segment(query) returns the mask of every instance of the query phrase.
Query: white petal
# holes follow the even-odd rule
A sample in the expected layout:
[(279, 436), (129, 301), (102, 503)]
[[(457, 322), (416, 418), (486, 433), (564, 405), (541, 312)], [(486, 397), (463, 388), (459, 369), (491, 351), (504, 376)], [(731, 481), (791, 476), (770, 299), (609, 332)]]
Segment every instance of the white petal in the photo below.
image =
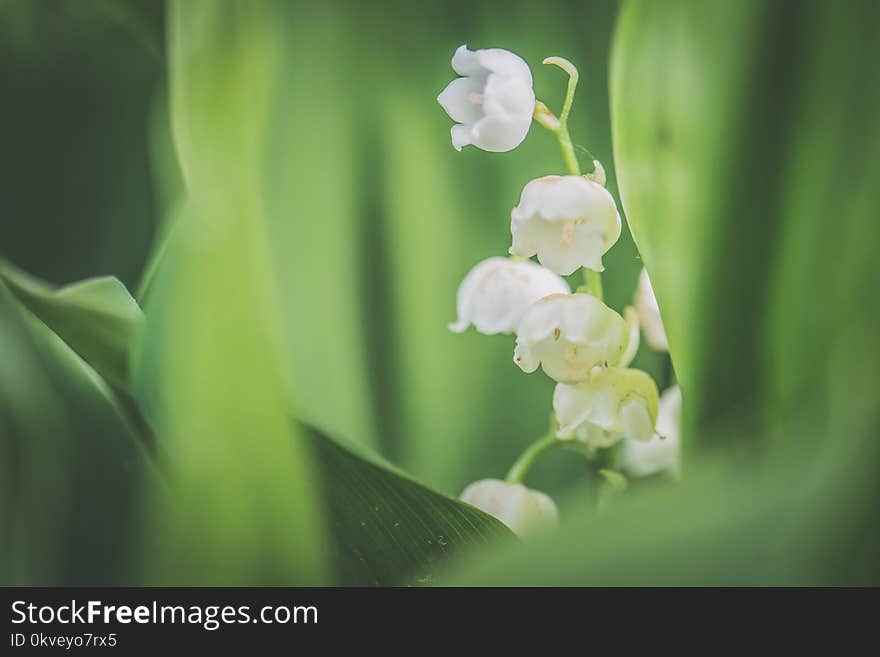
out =
[(622, 404), (620, 408), (620, 420), (622, 428), (626, 436), (638, 440), (648, 440), (655, 435), (655, 426), (649, 413), (646, 400), (634, 394)]
[(568, 439), (574, 436), (578, 428), (588, 420), (592, 411), (592, 405), (589, 390), (576, 385), (562, 384), (557, 384), (554, 391), (553, 400), (554, 411), (559, 427), (557, 436), (562, 439)]
[(470, 76), (478, 74), (482, 72), (486, 73), (488, 72), (480, 63), (476, 52), (469, 50), (466, 45), (462, 45), (457, 48), (454, 54), (451, 62), (453, 70), (460, 76)]
[(527, 488), (521, 484), (510, 484), (496, 479), (486, 479), (472, 483), (462, 492), (460, 499), (496, 517), (518, 535), (525, 536), (554, 527), (558, 524), (558, 512), (555, 504), (546, 494)]
[(680, 468), (681, 402), (681, 393), (678, 385), (665, 390), (660, 399), (657, 423), (657, 435), (646, 441), (627, 439), (623, 444), (621, 455), (621, 468), (631, 476), (646, 476), (666, 471), (677, 474)]
[(659, 434), (673, 440), (676, 444), (680, 439), (681, 435), (682, 407), (682, 396), (680, 387), (677, 384), (665, 390), (660, 398), (657, 425), (657, 430)]
[(531, 115), (528, 121), (517, 120), (506, 117), (491, 116), (487, 115), (473, 126), (472, 143), (480, 149), (490, 152), (507, 152), (514, 149), (522, 143), (527, 135), (531, 124)]
[(536, 253), (541, 264), (562, 275), (569, 275), (582, 266), (599, 272), (604, 270), (601, 258), (620, 237), (621, 221), (613, 199), (606, 189), (597, 183), (580, 176), (546, 176), (531, 181), (524, 187), (519, 203), (511, 212), (512, 253), (529, 257)]
[(540, 361), (532, 352), (528, 345), (517, 342), (515, 347), (513, 359), (515, 364), (517, 364), (524, 373), (534, 373), (540, 364)]
[(539, 361), (548, 376), (561, 383), (574, 383), (588, 379), (592, 367), (608, 363), (612, 365), (619, 363), (628, 340), (626, 323), (619, 315), (593, 296), (582, 294), (569, 295), (554, 294), (537, 301), (526, 312), (517, 330), (517, 348), (515, 361), (527, 372), (533, 371), (535, 363)]
[(620, 367), (626, 367), (632, 362), (638, 351), (640, 340), (640, 330), (638, 314), (633, 306), (627, 306), (624, 310), (623, 316), (628, 328), (628, 342), (619, 364)]
[(529, 126), (533, 117), (535, 106), (535, 96), (531, 83), (517, 78), (508, 78), (497, 74), (493, 74), (488, 77), (483, 90), (485, 114), (507, 119), (512, 122), (524, 123)]
[(501, 76), (518, 79), (531, 87), (533, 83), (532, 75), (529, 66), (521, 57), (507, 50), (495, 48), (478, 50), (475, 54), (481, 66), (491, 72)]
[(559, 240), (561, 235), (561, 227), (551, 222), (538, 218), (533, 220), (529, 217), (524, 217), (514, 208), (511, 214), (511, 223), (512, 245), (509, 252), (514, 255), (528, 258), (536, 255), (539, 248), (544, 244)]
[(647, 271), (644, 267), (639, 276), (638, 284), (634, 298), (634, 304), (639, 316), (639, 320), (647, 342), (654, 349), (660, 351), (668, 351), (668, 340), (662, 320), (659, 307)]
[(532, 262), (521, 262), (499, 257), (491, 257), (477, 264), (466, 276), (459, 288), (457, 296), (458, 319), (449, 329), (460, 333), (472, 323), (479, 332), (489, 335), (499, 333), (510, 334), (516, 330), (524, 313), (534, 302), (548, 295), (571, 292), (568, 284), (556, 274)]
[(473, 124), (480, 120), (484, 114), (482, 102), (475, 102), (483, 96), (483, 83), (478, 79), (464, 77), (453, 80), (440, 94), (437, 99), (439, 103), (447, 113), (455, 122), (465, 124)]
[(471, 130), (468, 126), (461, 124), (452, 125), (451, 132), (451, 136), (453, 145), (456, 150), (459, 151), (464, 147), (472, 143)]
[(653, 380), (645, 373), (639, 370), (620, 368), (610, 368), (595, 370), (588, 379), (573, 385), (558, 384), (554, 392), (553, 403), (554, 413), (559, 426), (558, 437), (565, 439), (574, 437), (593, 447), (606, 447), (625, 437), (644, 439), (654, 435), (657, 412), (657, 390)]

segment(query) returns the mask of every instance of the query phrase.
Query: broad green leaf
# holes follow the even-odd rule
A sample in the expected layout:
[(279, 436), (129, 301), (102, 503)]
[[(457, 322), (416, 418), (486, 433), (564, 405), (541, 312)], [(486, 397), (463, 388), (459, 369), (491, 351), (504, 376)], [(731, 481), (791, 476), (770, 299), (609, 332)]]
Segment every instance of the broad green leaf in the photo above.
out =
[[(767, 4), (749, 1), (722, 4), (701, 10), (688, 1), (665, 4), (635, 2), (624, 4), (619, 18), (611, 65), (612, 122), (618, 181), (626, 218), (652, 280), (659, 301), (676, 371), (691, 408), (701, 403), (701, 395), (720, 394), (722, 388), (737, 396), (748, 383), (747, 360), (754, 346), (744, 342), (759, 314), (741, 304), (754, 298), (755, 285), (750, 285), (748, 268), (770, 237), (761, 230), (745, 243), (748, 222), (770, 208), (761, 206), (754, 192), (755, 168), (763, 167), (759, 144), (747, 132), (747, 101), (764, 102), (747, 73), (758, 65), (761, 20)], [(736, 324), (728, 327), (727, 335), (737, 334), (736, 342), (717, 349), (721, 336), (710, 336), (707, 323), (713, 319), (708, 309), (723, 304), (725, 314), (736, 308), (739, 314)], [(712, 368), (724, 367), (718, 359), (722, 353), (738, 363), (729, 363), (724, 375), (709, 379)], [(719, 286), (719, 277), (736, 272), (739, 283), (735, 290)], [(730, 204), (731, 197), (739, 197), (750, 209), (744, 218), (742, 205)]]
[[(849, 2), (837, 8), (821, 1), (798, 3), (796, 15), (787, 4), (750, 0), (702, 7), (687, 1), (660, 3), (636, 0), (622, 6), (612, 61), (612, 113), (618, 177), (627, 218), (653, 280), (685, 398), (686, 442), (714, 442), (743, 428), (746, 435), (758, 436), (771, 425), (782, 426), (806, 404), (823, 403), (828, 373), (853, 334), (877, 334), (877, 313), (871, 281), (877, 281), (871, 247), (880, 237), (876, 216), (880, 205), (875, 180), (880, 173), (880, 141), (868, 137), (875, 132), (880, 90), (874, 81), (880, 55), (873, 42), (879, 7), (873, 2)], [(726, 422), (733, 432), (707, 430)], [(778, 434), (780, 441), (800, 442), (793, 435)]]
[[(127, 409), (120, 408), (116, 392), (66, 343), (13, 295), (4, 280), (0, 280), (0, 412), (0, 581), (5, 585), (121, 585), (129, 583), (142, 490), (158, 485), (157, 473), (128, 418)], [(68, 311), (75, 322), (82, 310), (81, 304), (57, 305), (50, 299), (55, 319), (63, 322)], [(95, 344), (99, 343), (104, 327), (97, 323), (79, 327), (79, 336), (96, 331)]]
[(141, 310), (120, 281), (112, 277), (95, 278), (56, 288), (49, 285), (0, 260), (0, 278), (21, 303), (31, 311), (113, 386), (125, 388), (128, 383), (128, 349), (133, 335), (144, 318)]
[(155, 426), (168, 475), (168, 491), (150, 499), (151, 516), (143, 529), (142, 576), (148, 581), (199, 584), (315, 584), (327, 581), (326, 561), (322, 552), (324, 529), (313, 456), (300, 431), (289, 423), (290, 377), (283, 364), (276, 290), (260, 171), (263, 149), (270, 138), (266, 122), (279, 63), (268, 5), (202, 2), (174, 2), (169, 5), (170, 115), (188, 199), (151, 286), (144, 330), (136, 348), (135, 390)]
[(246, 211), (259, 223), (266, 246), (263, 265), (274, 284), (265, 291), (275, 317), (279, 365), (287, 375), (288, 392), (300, 415), (367, 445), (376, 441), (371, 353), (367, 342), (368, 330), (364, 315), (371, 308), (365, 293), (374, 259), (357, 248), (371, 231), (361, 214), (368, 190), (358, 171), (368, 154), (364, 149), (361, 117), (352, 116), (355, 83), (348, 37), (358, 29), (350, 14), (332, 3), (308, 8), (309, 21), (299, 21), (299, 4), (272, 0), (244, 5), (227, 1), (171, 4), (169, 31), (172, 47), (171, 112), (176, 148), (188, 193), (210, 227), (201, 239), (207, 241), (219, 227), (235, 190), (246, 187), (255, 204)]
[(360, 447), (339, 442), (313, 429), (305, 428), (312, 440), (326, 497), (326, 511), (331, 534), (329, 550), (333, 558), (334, 583), (338, 585), (421, 585), (433, 583), (439, 568), (453, 558), (467, 554), (477, 548), (516, 540), (507, 528), (494, 518), (468, 505), (433, 491)]

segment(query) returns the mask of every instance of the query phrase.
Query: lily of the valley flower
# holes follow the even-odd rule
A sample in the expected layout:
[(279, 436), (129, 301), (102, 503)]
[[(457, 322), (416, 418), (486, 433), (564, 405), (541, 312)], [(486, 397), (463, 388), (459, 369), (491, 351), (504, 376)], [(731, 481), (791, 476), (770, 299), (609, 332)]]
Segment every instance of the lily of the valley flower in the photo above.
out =
[(629, 342), (628, 326), (622, 317), (593, 296), (585, 294), (554, 294), (539, 300), (527, 310), (518, 328), (514, 361), (526, 373), (534, 372), (540, 364), (546, 374), (560, 383), (574, 383), (588, 379), (594, 366), (619, 365)]
[(623, 368), (596, 369), (588, 380), (574, 385), (558, 384), (554, 392), (553, 405), (559, 427), (557, 437), (564, 439), (575, 438), (594, 448), (603, 448), (614, 444), (625, 437), (645, 441), (654, 436), (658, 410), (658, 393), (656, 385), (649, 375), (639, 370)]
[(641, 326), (648, 344), (654, 349), (660, 351), (668, 351), (668, 340), (661, 317), (659, 307), (647, 270), (643, 268), (640, 274), (638, 283), (634, 298), (634, 302)]
[(447, 113), (456, 123), (451, 130), (453, 146), (458, 150), (470, 144), (487, 151), (502, 152), (513, 150), (524, 140), (531, 126), (535, 105), (532, 76), (529, 66), (518, 56), (504, 49), (483, 49), (472, 51), (462, 44), (456, 51), (452, 59), (452, 67), (461, 77), (452, 81), (438, 97), (438, 101)]
[(640, 477), (665, 472), (678, 475), (680, 468), (680, 451), (682, 398), (679, 386), (673, 386), (663, 392), (660, 398), (657, 422), (657, 434), (647, 441), (641, 441), (628, 439), (623, 442), (621, 453), (621, 467), (629, 476)]
[(545, 494), (528, 488), (521, 484), (513, 484), (494, 479), (484, 479), (469, 485), (460, 496), (461, 500), (476, 507), (497, 518), (519, 536), (524, 536), (555, 527), (558, 523), (558, 512), (555, 504), (551, 498)]
[(489, 335), (500, 333), (508, 334), (515, 331), (527, 309), (536, 301), (551, 294), (566, 294), (570, 292), (568, 284), (560, 277), (551, 271), (532, 262), (521, 262), (499, 257), (491, 257), (477, 264), (466, 276), (459, 288), (457, 298), (458, 321), (448, 327), (454, 332), (463, 332), (472, 323), (480, 333)]
[(564, 176), (550, 175), (530, 181), (523, 189), (519, 204), (511, 212), (512, 254), (527, 257), (536, 255), (542, 264), (560, 275), (569, 275), (581, 267), (600, 272), (604, 270), (601, 257), (617, 242), (621, 232), (621, 220), (612, 196), (601, 184), (580, 176)]

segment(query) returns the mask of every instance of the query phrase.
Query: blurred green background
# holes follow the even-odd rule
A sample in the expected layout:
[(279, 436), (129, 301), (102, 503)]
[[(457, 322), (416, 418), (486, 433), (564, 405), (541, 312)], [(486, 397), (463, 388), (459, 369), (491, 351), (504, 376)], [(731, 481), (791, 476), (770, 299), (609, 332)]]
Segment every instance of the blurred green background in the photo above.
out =
[[(687, 477), (680, 487), (648, 484), (616, 513), (596, 516), (584, 461), (562, 450), (538, 464), (528, 484), (559, 497), (566, 522), (561, 534), (490, 560), (476, 553), (449, 577), (459, 583), (878, 582), (879, 525), (868, 509), (877, 500), (878, 359), (876, 275), (879, 67), (872, 32), (877, 8), (854, 0), (833, 11), (819, 2), (556, 2), (194, 2), (6, 0), (0, 3), (0, 162), (3, 184), (0, 257), (55, 285), (103, 274), (120, 278), (148, 316), (133, 345), (130, 393), (157, 435), (163, 459), (174, 472), (170, 494), (159, 483), (136, 423), (110, 391), (89, 389), (82, 365), (4, 289), (0, 309), (0, 411), (4, 582), (326, 583), (335, 581), (322, 554), (335, 531), (306, 436), (287, 427), (290, 413), (330, 434), (373, 450), (427, 485), (454, 497), (472, 480), (498, 476), (546, 426), (553, 384), (547, 377), (522, 375), (512, 362), (512, 338), (450, 333), (457, 286), (472, 265), (509, 247), (509, 213), (527, 180), (562, 169), (554, 138), (536, 126), (522, 147), (503, 155), (451, 149), (448, 118), (434, 100), (453, 75), (448, 62), (456, 46), (509, 48), (531, 63), (538, 97), (558, 109), (566, 80), (540, 60), (558, 54), (578, 64), (582, 81), (570, 121), (575, 139), (604, 162), (611, 192), (621, 201), (653, 277), (685, 394)], [(627, 229), (606, 260), (606, 301), (619, 311), (630, 301), (642, 262)], [(665, 357), (644, 347), (635, 362), (665, 385), (671, 376)], [(790, 545), (814, 546), (802, 560), (791, 557)], [(782, 521), (771, 546), (761, 539)], [(174, 556), (144, 556), (145, 547)]]

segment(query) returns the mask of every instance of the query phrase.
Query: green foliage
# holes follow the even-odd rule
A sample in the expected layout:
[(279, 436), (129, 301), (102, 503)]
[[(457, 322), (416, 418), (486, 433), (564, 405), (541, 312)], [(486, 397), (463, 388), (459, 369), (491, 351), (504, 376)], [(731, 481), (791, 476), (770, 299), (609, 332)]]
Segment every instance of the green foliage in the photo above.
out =
[[(33, 1), (0, 6), (0, 68), (17, 92), (4, 99), (2, 256), (56, 283), (113, 272), (69, 287), (40, 282), (5, 264), (0, 271), (0, 578), (4, 583), (341, 584), (584, 584), (879, 583), (880, 529), (871, 506), (880, 491), (877, 403), (880, 323), (873, 250), (878, 241), (880, 142), (874, 135), (880, 103), (876, 2), (632, 2), (601, 2), (464, 4), (180, 1), (167, 4)], [(523, 146), (504, 156), (450, 148), (447, 118), (433, 100), (452, 75), (447, 60), (459, 44), (508, 47), (531, 62), (538, 96), (558, 112), (565, 79), (537, 62), (551, 54), (575, 61), (582, 80), (570, 122), (573, 137), (602, 159), (654, 282), (685, 401), (685, 479), (579, 484), (587, 468), (580, 454), (558, 449), (537, 465), (527, 483), (560, 499), (563, 529), (522, 546), (495, 520), (417, 482), (456, 495), (468, 481), (502, 474), (522, 448), (545, 430), (553, 384), (515, 370), (510, 338), (450, 334), (456, 285), (477, 260), (507, 251), (510, 209), (527, 179), (561, 170), (555, 139), (535, 128)], [(627, 233), (606, 257), (605, 298), (618, 311), (629, 302), (641, 262)], [(665, 379), (662, 356), (642, 348), (634, 365)], [(414, 479), (372, 455), (371, 448), (414, 474)], [(138, 291), (145, 318), (124, 287)]]
[[(10, 291), (6, 275), (0, 281), (0, 427), (0, 581), (7, 585), (119, 585), (130, 581), (142, 492), (156, 485), (158, 477), (136, 427), (117, 393), (40, 317), (28, 310)], [(50, 293), (38, 306), (50, 310), (53, 325), (86, 346), (97, 362), (112, 362), (118, 342), (104, 339), (109, 334), (94, 313), (84, 313), (81, 303), (58, 303)], [(102, 302), (100, 298), (76, 294), (77, 302)], [(125, 298), (114, 290), (111, 306)], [(35, 291), (44, 291), (37, 282), (28, 281)], [(104, 289), (116, 289), (109, 282)], [(102, 359), (100, 349), (108, 349)]]
[(343, 444), (312, 429), (306, 429), (316, 452), (326, 498), (326, 509), (331, 535), (330, 545), (335, 585), (425, 585), (433, 583), (440, 568), (450, 560), (468, 554), (481, 547), (516, 542), (509, 530), (497, 520), (472, 507), (433, 491), (361, 448)]
[[(877, 335), (878, 317), (871, 282), (877, 280), (870, 246), (880, 237), (875, 217), (880, 199), (873, 181), (880, 172), (880, 141), (872, 139), (880, 98), (877, 85), (868, 84), (880, 62), (872, 30), (879, 16), (876, 2), (848, 2), (837, 8), (822, 2), (789, 3), (737, 2), (701, 9), (686, 1), (661, 4), (635, 1), (626, 5), (620, 17), (612, 64), (612, 102), (616, 159), (624, 209), (652, 278), (670, 338), (673, 360), (685, 394), (690, 443), (726, 441), (729, 432), (716, 430), (722, 422), (755, 439), (790, 416), (823, 401), (832, 368), (852, 335)], [(803, 443), (802, 437), (778, 435), (780, 441)]]
[(56, 289), (0, 261), (0, 278), (21, 303), (31, 311), (88, 363), (99, 374), (114, 386), (125, 387), (128, 382), (128, 350), (133, 336), (143, 319), (141, 310), (118, 279), (111, 277), (95, 278)]
[(4, 182), (0, 242), (0, 254), (27, 271), (58, 284), (111, 273), (134, 291), (153, 239), (156, 212), (145, 133), (155, 89), (163, 84), (164, 66), (161, 56), (163, 3), (150, 0), (8, 0), (0, 4), (0, 75), (7, 85), (0, 108), (0, 175)]
[[(6, 265), (0, 279), (0, 321), (5, 367), (0, 382), (0, 452), (4, 468), (2, 517), (10, 539), (4, 544), (2, 582), (19, 584), (84, 583), (116, 584), (164, 581), (200, 581), (190, 559), (167, 542), (167, 535), (143, 526), (145, 497), (154, 507), (147, 518), (159, 513), (162, 527), (178, 512), (179, 464), (165, 454), (143, 449), (151, 433), (144, 424), (130, 422), (130, 408), (119, 401), (131, 399), (127, 388), (110, 387), (103, 374), (124, 378), (121, 371), (100, 366), (126, 359), (133, 331), (143, 318), (140, 309), (115, 278), (86, 281), (57, 290)], [(291, 435), (303, 435), (316, 461), (315, 487), (323, 500), (328, 524), (329, 582), (353, 585), (425, 584), (432, 582), (437, 568), (450, 557), (512, 536), (502, 524), (481, 512), (430, 490), (360, 447), (344, 445), (314, 429), (289, 424)], [(163, 560), (161, 572), (143, 570), (143, 560), (157, 568), (156, 557), (146, 557), (144, 547), (178, 558), (188, 572), (169, 572), (170, 565)], [(198, 546), (191, 551), (203, 558), (207, 550)], [(293, 523), (284, 520), (280, 528), (287, 532)], [(254, 559), (256, 551), (242, 557)]]

